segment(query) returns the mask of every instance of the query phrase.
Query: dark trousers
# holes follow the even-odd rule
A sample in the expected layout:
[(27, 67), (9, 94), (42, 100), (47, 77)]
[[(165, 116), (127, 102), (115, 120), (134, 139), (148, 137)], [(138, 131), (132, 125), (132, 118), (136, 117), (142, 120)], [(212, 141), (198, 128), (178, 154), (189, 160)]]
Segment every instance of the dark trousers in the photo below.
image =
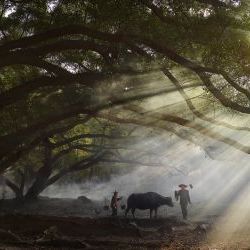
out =
[(186, 203), (180, 203), (181, 208), (183, 217), (183, 219), (187, 219), (188, 211), (187, 209), (188, 203), (184, 202)]
[(112, 207), (112, 216), (117, 216), (117, 208), (116, 207)]

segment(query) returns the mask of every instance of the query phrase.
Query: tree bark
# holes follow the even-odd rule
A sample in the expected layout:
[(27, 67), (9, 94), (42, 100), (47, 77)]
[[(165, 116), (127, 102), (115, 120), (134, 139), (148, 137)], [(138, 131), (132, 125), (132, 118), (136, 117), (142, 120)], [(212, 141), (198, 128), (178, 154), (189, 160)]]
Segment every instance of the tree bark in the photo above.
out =
[(36, 199), (41, 192), (45, 189), (47, 181), (48, 181), (49, 177), (50, 176), (52, 171), (50, 167), (48, 166), (42, 166), (44, 167), (40, 168), (37, 174), (37, 176), (34, 182), (30, 188), (28, 189), (27, 193), (26, 193), (24, 198), (27, 200), (31, 200)]
[(25, 196), (25, 199), (28, 200), (32, 200), (37, 198), (39, 194), (43, 191), (46, 186), (46, 184), (52, 172), (52, 148), (51, 143), (50, 143), (48, 138), (46, 138), (44, 142), (44, 165), (38, 170), (36, 178), (34, 182), (27, 192)]
[(8, 187), (14, 192), (17, 200), (22, 200), (23, 198), (23, 189), (19, 188), (17, 185), (7, 178), (5, 176), (4, 180), (5, 178), (5, 182)]

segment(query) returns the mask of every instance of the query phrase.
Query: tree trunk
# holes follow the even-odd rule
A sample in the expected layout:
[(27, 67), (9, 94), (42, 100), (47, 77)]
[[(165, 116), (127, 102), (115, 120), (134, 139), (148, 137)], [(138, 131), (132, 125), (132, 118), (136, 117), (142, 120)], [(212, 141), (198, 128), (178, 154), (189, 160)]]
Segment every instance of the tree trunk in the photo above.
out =
[(23, 198), (23, 190), (17, 186), (17, 185), (7, 178), (5, 178), (5, 182), (8, 187), (14, 192), (17, 200), (22, 200)]
[(29, 200), (36, 199), (41, 192), (45, 189), (47, 182), (51, 174), (51, 170), (50, 166), (42, 166), (44, 167), (40, 168), (38, 172), (35, 180), (32, 185), (28, 190), (25, 196), (25, 199)]
[(52, 172), (52, 148), (48, 138), (47, 137), (44, 141), (44, 165), (38, 170), (36, 178), (32, 185), (28, 190), (25, 196), (25, 199), (30, 200), (37, 199), (38, 195), (44, 190), (47, 184), (49, 178)]

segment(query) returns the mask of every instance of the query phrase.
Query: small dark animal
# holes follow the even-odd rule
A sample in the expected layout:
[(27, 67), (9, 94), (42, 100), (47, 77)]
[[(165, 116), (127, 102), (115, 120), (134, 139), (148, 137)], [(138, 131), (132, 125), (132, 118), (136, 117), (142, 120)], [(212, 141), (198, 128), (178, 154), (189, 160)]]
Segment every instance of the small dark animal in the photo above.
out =
[(81, 201), (85, 204), (88, 204), (93, 202), (88, 198), (85, 196), (79, 196), (77, 199)]
[(145, 209), (150, 209), (150, 218), (152, 218), (152, 212), (154, 209), (155, 213), (155, 217), (157, 217), (157, 208), (163, 205), (167, 205), (171, 207), (175, 206), (174, 205), (171, 197), (165, 197), (160, 195), (160, 194), (153, 192), (149, 192), (147, 193), (138, 193), (136, 194), (134, 193), (129, 196), (127, 202), (127, 208), (125, 212), (125, 216), (127, 216), (127, 213), (131, 210), (133, 217), (135, 218), (134, 214), (136, 209), (147, 210)]

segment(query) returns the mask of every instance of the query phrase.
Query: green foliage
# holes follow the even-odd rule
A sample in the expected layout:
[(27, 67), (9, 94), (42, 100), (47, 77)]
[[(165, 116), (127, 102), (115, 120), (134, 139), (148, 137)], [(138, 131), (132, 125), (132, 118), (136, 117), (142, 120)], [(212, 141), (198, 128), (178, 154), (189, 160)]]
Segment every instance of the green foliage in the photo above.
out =
[[(160, 1), (159, 13), (155, 13), (145, 3), (152, 4), (152, 1), (118, 0), (79, 0), (73, 1), (67, 0), (9, 1), (1, 1), (1, 11), (0, 26), (1, 30), (0, 42), (2, 46), (22, 38), (31, 36), (42, 32), (75, 24), (83, 26), (99, 32), (95, 37), (87, 34), (71, 34), (45, 38), (40, 42), (18, 48), (2, 51), (1, 57), (6, 60), (6, 66), (0, 68), (0, 94), (7, 94), (18, 89), (15, 93), (13, 100), (0, 111), (0, 135), (8, 137), (6, 147), (13, 144), (13, 149), (10, 153), (10, 157), (24, 148), (35, 139), (63, 125), (70, 125), (81, 112), (63, 117), (64, 114), (79, 106), (84, 110), (100, 103), (104, 105), (111, 104), (114, 99), (132, 96), (141, 90), (142, 79), (129, 77), (129, 86), (137, 89), (124, 95), (124, 82), (115, 76), (120, 72), (143, 72), (164, 66), (173, 69), (177, 63), (172, 61), (163, 53), (157, 52), (155, 48), (144, 44), (146, 40), (163, 46), (183, 57), (200, 65), (227, 72), (240, 87), (249, 88), (248, 84), (250, 59), (249, 40), (249, 28), (250, 18), (247, 1), (239, 1), (238, 5), (234, 4), (227, 7), (221, 7), (194, 0), (182, 1)], [(105, 126), (92, 118), (88, 123), (81, 124), (66, 132), (49, 136), (52, 143), (57, 143), (63, 140), (80, 134), (95, 133), (104, 133), (111, 136), (126, 136), (128, 132), (111, 123)], [(49, 77), (64, 76), (66, 69), (73, 74), (80, 73), (97, 73), (108, 78), (104, 81), (94, 82), (69, 81), (68, 84), (42, 84), (26, 93), (17, 87), (26, 87), (34, 81), (45, 76)], [(222, 94), (234, 102), (249, 107), (249, 101), (245, 96), (219, 77), (211, 77), (215, 86), (220, 90)], [(93, 152), (89, 151), (73, 150), (55, 164), (56, 170), (65, 168), (82, 158), (91, 156)], [(28, 162), (36, 169), (41, 166), (42, 153), (39, 149), (43, 146), (39, 142), (35, 148), (27, 153), (14, 164), (27, 165), (23, 161)], [(103, 168), (99, 166), (74, 177), (94, 175), (102, 176), (111, 175), (113, 167)], [(103, 138), (86, 138), (73, 142), (101, 147), (105, 143)], [(92, 45), (96, 45), (97, 49), (81, 47), (68, 47), (62, 41), (75, 41), (88, 42)], [(36, 55), (33, 51), (45, 49), (47, 45), (53, 48), (48, 53)], [(53, 150), (53, 155), (65, 149), (70, 145), (64, 145)], [(207, 96), (213, 97), (215, 95), (205, 88)], [(32, 128), (32, 133), (23, 133), (24, 129)], [(61, 120), (53, 122), (53, 118), (62, 115)], [(62, 48), (53, 44), (61, 40)], [(192, 78), (195, 73), (189, 70), (187, 74)], [(53, 69), (47, 67), (43, 64), (49, 64)], [(16, 59), (10, 56), (17, 55)]]

